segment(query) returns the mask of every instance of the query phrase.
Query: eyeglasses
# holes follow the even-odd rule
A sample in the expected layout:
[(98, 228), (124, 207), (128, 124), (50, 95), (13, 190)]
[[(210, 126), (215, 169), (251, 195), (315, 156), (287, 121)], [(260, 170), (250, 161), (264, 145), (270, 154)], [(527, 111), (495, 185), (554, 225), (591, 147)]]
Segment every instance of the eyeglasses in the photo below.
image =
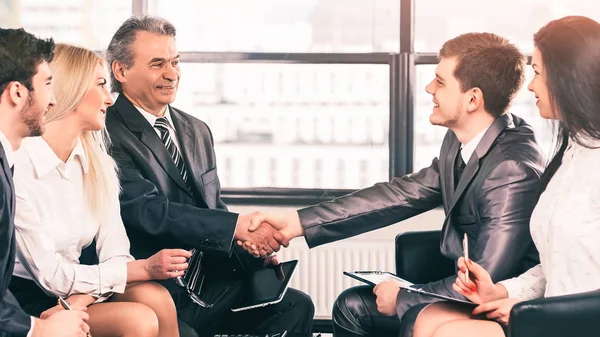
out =
[(223, 292), (215, 299), (213, 303), (208, 303), (202, 299), (201, 300), (200, 294), (202, 290), (206, 276), (202, 271), (202, 262), (203, 252), (195, 249), (191, 250), (192, 255), (188, 263), (188, 268), (183, 276), (176, 277), (175, 280), (176, 284), (181, 287), (186, 289), (191, 300), (198, 305), (204, 308), (210, 308), (214, 307), (214, 303), (218, 302), (228, 290), (230, 286), (227, 286)]

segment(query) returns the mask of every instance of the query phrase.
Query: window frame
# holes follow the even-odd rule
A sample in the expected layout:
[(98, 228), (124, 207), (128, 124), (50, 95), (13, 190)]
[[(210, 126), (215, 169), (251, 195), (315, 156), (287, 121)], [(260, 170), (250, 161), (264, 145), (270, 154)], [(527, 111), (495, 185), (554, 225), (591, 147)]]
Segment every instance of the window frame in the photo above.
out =
[[(416, 67), (420, 65), (437, 65), (437, 53), (414, 53), (415, 17), (415, 0), (398, 0), (400, 4), (399, 40), (400, 50), (396, 53), (305, 53), (205, 52), (199, 51), (181, 52), (181, 61), (188, 63), (258, 63), (262, 62), (275, 63), (340, 64), (387, 64), (389, 68), (389, 178), (400, 177), (414, 171), (414, 102), (418, 88), (415, 88), (416, 74)], [(266, 188), (223, 188), (221, 192), (222, 199), (228, 204), (249, 205), (311, 205), (353, 192), (355, 190), (340, 189)], [(132, 10), (134, 15), (148, 15), (148, 0), (132, 0)], [(528, 65), (531, 61), (531, 56), (528, 56)]]

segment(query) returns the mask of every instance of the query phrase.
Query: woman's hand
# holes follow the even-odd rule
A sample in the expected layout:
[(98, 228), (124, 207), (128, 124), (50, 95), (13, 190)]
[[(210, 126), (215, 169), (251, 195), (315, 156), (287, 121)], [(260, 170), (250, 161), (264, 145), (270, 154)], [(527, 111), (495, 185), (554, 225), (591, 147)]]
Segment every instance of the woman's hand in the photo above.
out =
[(149, 280), (160, 280), (183, 276), (188, 266), (187, 260), (191, 257), (191, 253), (189, 251), (181, 249), (164, 249), (145, 260), (146, 262), (145, 268), (149, 278)]
[[(473, 302), (477, 304), (503, 299), (508, 297), (508, 294), (503, 286), (494, 284), (489, 273), (482, 267), (476, 263), (470, 260), (467, 261), (461, 256), (458, 261), (458, 267), (459, 269), (455, 283), (453, 285), (453, 289), (466, 297)], [(466, 275), (467, 269), (469, 272), (469, 281), (466, 280)]]
[(499, 300), (485, 303), (475, 308), (472, 313), (474, 315), (485, 313), (487, 318), (496, 320), (506, 325), (509, 323), (510, 313), (512, 309), (516, 303), (521, 301), (516, 299), (510, 298), (506, 298)]

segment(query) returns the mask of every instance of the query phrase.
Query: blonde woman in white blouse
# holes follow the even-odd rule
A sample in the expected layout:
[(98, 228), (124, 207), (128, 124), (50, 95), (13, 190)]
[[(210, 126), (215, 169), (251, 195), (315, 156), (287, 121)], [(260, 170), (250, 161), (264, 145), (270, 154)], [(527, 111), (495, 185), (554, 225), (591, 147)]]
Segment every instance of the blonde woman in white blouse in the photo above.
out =
[[(111, 336), (178, 336), (176, 309), (169, 293), (159, 284), (145, 281), (181, 276), (186, 268), (189, 252), (177, 249), (164, 250), (145, 260), (134, 260), (129, 253), (129, 242), (120, 216), (118, 176), (113, 159), (107, 154), (103, 130), (106, 108), (113, 102), (108, 91), (108, 74), (104, 60), (90, 50), (58, 43), (50, 68), (53, 74), (52, 87), (58, 103), (48, 111), (45, 120), (45, 133), (41, 136), (24, 141), (16, 157), (15, 187), (17, 198), (17, 210), (15, 222), (17, 246), (17, 261), (10, 287), (24, 309), (33, 315), (48, 316), (64, 308), (57, 304), (57, 296), (65, 297), (72, 307), (87, 307), (91, 332), (94, 337)], [(81, 265), (79, 261), (82, 250), (95, 240), (99, 265)]]
[[(535, 94), (540, 115), (544, 118), (558, 120), (561, 138), (556, 142), (561, 145), (542, 178), (541, 194), (530, 221), (530, 229), (533, 240), (540, 254), (540, 264), (515, 278), (494, 283), (487, 271), (472, 261), (458, 260), (459, 271), (453, 288), (474, 302), (481, 304), (472, 311), (442, 302), (431, 305), (422, 311), (417, 320), (414, 330), (414, 337), (454, 337), (505, 336), (512, 307), (518, 302), (538, 298), (586, 292), (600, 288), (600, 193), (600, 182), (597, 177), (597, 171), (600, 166), (600, 61), (600, 24), (586, 17), (567, 17), (551, 22), (534, 34), (535, 49), (531, 65), (536, 75), (527, 88)], [(465, 280), (467, 268), (470, 276), (469, 282)]]

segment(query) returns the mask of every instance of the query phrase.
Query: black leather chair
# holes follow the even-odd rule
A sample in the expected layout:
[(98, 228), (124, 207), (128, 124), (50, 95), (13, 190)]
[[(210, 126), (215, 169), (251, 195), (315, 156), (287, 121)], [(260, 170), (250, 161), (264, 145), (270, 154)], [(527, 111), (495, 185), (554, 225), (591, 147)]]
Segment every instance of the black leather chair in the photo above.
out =
[[(600, 336), (600, 289), (590, 292), (564, 296), (545, 298), (522, 302), (515, 305), (511, 313), (509, 329), (509, 337), (537, 337)], [(441, 255), (439, 247), (440, 241), (440, 231), (426, 231), (424, 232), (408, 232), (399, 234), (396, 238), (396, 272), (398, 276), (414, 283), (425, 283), (441, 279), (455, 273), (455, 262)]]

